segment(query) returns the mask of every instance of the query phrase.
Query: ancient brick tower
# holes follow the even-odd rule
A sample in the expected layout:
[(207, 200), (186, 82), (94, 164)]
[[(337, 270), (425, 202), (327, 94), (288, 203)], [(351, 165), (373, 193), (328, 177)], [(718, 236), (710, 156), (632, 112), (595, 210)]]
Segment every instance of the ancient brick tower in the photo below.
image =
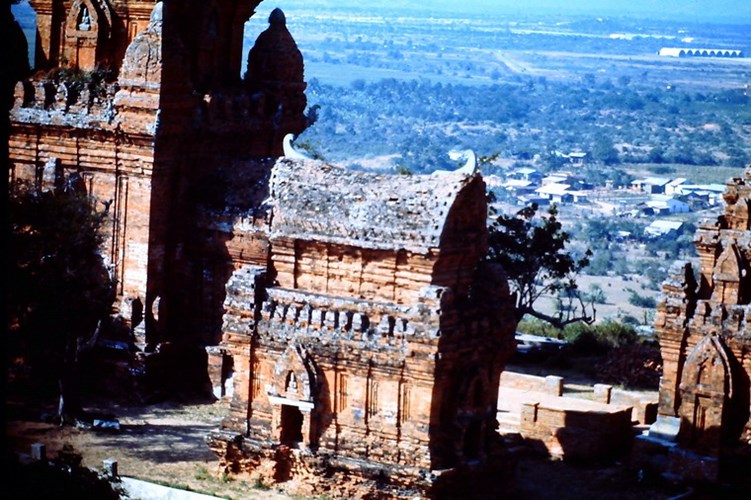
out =
[(664, 285), (655, 325), (660, 342), (664, 366), (660, 387), (659, 417), (649, 434), (674, 440), (678, 446), (672, 449), (669, 458), (670, 470), (690, 478), (715, 480), (743, 455), (748, 455), (751, 436), (751, 282), (751, 226), (749, 212), (751, 205), (751, 167), (747, 167), (743, 177), (733, 179), (728, 183), (725, 195), (726, 209), (714, 224), (702, 226), (696, 233), (696, 246), (701, 260), (697, 284), (691, 264), (678, 263), (671, 270), (671, 277)]
[(264, 481), (298, 478), (310, 486), (330, 477), (335, 485), (349, 476), (388, 479), (397, 484), (427, 487), (439, 472), (481, 468), (493, 458), (499, 378), (506, 359), (513, 352), (514, 308), (503, 271), (481, 262), (486, 250), (486, 217), (485, 186), (479, 174), (456, 173), (426, 176), (382, 176), (355, 172), (309, 160), (280, 160), (270, 169), (268, 183), (251, 178), (234, 180), (227, 199), (257, 200), (232, 212), (235, 237), (228, 247), (234, 255), (258, 256), (258, 249), (265, 249), (267, 259), (247, 258), (228, 281), (222, 348), (233, 359), (234, 379), (231, 416), (209, 441), (229, 471), (266, 471)]
[[(277, 12), (263, 40), (254, 50), (251, 73), (241, 79), (243, 26), (261, 0), (167, 0), (163, 2), (127, 0), (30, 0), (38, 19), (37, 76), (17, 85), (15, 103), (11, 112), (10, 177), (49, 187), (72, 172), (82, 175), (91, 195), (110, 216), (108, 255), (117, 281), (122, 316), (139, 324), (143, 309), (145, 337), (151, 346), (167, 340), (216, 343), (220, 337), (224, 283), (233, 269), (230, 255), (205, 252), (194, 228), (192, 198), (203, 186), (195, 185), (209, 173), (245, 160), (281, 155), (284, 135), (300, 133), (306, 126), (302, 57), (284, 24), (284, 15)], [(116, 75), (115, 80), (106, 80), (107, 71)]]

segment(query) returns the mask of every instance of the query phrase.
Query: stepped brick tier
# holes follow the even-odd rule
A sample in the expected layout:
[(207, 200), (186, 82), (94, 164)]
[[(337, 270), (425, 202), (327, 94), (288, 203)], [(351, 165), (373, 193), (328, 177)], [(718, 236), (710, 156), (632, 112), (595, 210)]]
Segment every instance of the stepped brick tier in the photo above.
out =
[(697, 278), (690, 263), (676, 263), (671, 269), (670, 278), (665, 282), (655, 321), (656, 331), (660, 341), (664, 370), (660, 385), (658, 420), (649, 432), (653, 436), (673, 441), (669, 460), (673, 472), (697, 479), (715, 480), (728, 473), (743, 455), (748, 456), (751, 439), (751, 271), (751, 226), (749, 215), (751, 200), (751, 165), (742, 177), (730, 179), (724, 197), (726, 204), (725, 213), (713, 223), (699, 227), (695, 238), (700, 264)]
[(278, 480), (302, 475), (312, 485), (339, 470), (368, 477), (388, 477), (396, 483), (429, 486), (432, 472), (488, 463), (494, 451), (498, 386), (503, 364), (513, 351), (514, 307), (502, 269), (482, 262), (486, 247), (486, 215), (485, 186), (479, 174), (436, 174), (429, 176), (387, 176), (355, 172), (311, 160), (281, 159), (268, 172), (268, 191), (261, 190), (266, 173), (233, 183), (226, 199), (260, 201), (235, 212), (224, 205), (222, 214), (233, 218), (227, 249), (231, 254), (245, 256), (227, 283), (222, 345), (223, 359), (231, 358), (234, 373), (230, 416), (208, 441), (229, 471), (270, 469)]

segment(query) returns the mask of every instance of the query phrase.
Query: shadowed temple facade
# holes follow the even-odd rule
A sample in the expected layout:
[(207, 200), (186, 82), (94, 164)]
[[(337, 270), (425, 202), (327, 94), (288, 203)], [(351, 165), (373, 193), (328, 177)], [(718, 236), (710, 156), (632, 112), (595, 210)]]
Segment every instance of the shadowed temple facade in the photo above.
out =
[[(266, 482), (295, 482), (303, 494), (333, 493), (347, 498), (374, 491), (419, 495), (451, 483), (477, 486), (481, 477), (494, 481), (504, 459), (498, 445), (497, 418), (499, 381), (505, 362), (514, 351), (515, 310), (503, 270), (484, 261), (487, 245), (486, 186), (474, 167), (420, 176), (390, 176), (352, 171), (304, 156), (290, 148), (291, 140), (315, 121), (315, 107), (308, 111), (303, 59), (280, 9), (272, 10), (267, 28), (243, 54), (244, 26), (261, 0), (29, 0), (37, 15), (36, 73), (16, 84), (8, 131), (9, 180), (54, 192), (74, 178), (106, 216), (105, 256), (118, 289), (114, 315), (135, 339), (137, 366), (144, 367), (148, 384), (170, 394), (192, 386), (227, 400), (231, 413), (206, 439), (225, 472), (249, 473)], [(751, 437), (751, 221), (751, 167), (727, 184), (724, 215), (697, 230), (698, 267), (676, 262), (664, 286), (655, 321), (663, 363), (657, 420), (637, 442), (636, 451), (661, 470), (686, 479), (713, 482), (747, 475)], [(569, 413), (532, 402), (526, 406), (525, 422), (547, 442), (575, 422), (568, 414), (587, 414), (579, 402)], [(632, 444), (630, 410), (623, 412), (623, 438)], [(603, 432), (576, 430), (575, 445)]]
[(737, 470), (739, 465), (748, 462), (749, 445), (751, 441), (751, 329), (751, 226), (749, 215), (751, 200), (751, 167), (747, 167), (743, 176), (729, 180), (724, 196), (725, 212), (712, 223), (703, 225), (697, 231), (695, 241), (699, 259), (699, 269), (695, 270), (691, 264), (679, 262), (672, 267), (669, 280), (665, 282), (655, 321), (656, 332), (659, 338), (664, 366), (660, 386), (658, 421), (650, 428), (649, 436), (668, 445), (662, 466), (677, 475), (692, 479), (708, 481), (731, 479), (739, 473), (747, 477), (747, 472)]
[(221, 300), (207, 304), (208, 288), (223, 295), (223, 279), (231, 273), (231, 261), (210, 262), (193, 251), (200, 245), (195, 236), (192, 194), (204, 177), (222, 167), (251, 159), (281, 156), (283, 136), (302, 132), (307, 126), (302, 57), (286, 27), (281, 10), (252, 52), (251, 71), (240, 79), (243, 26), (259, 2), (245, 1), (146, 2), (77, 0), (73, 1), (31, 1), (38, 15), (37, 74), (16, 86), (15, 104), (11, 112), (10, 164), (12, 181), (25, 180), (45, 189), (54, 189), (67, 174), (82, 177), (92, 198), (109, 216), (107, 256), (118, 284), (121, 313), (130, 319), (130, 304), (136, 301), (144, 307), (143, 323), (137, 325), (150, 347), (164, 341), (188, 339), (214, 344), (220, 339)]

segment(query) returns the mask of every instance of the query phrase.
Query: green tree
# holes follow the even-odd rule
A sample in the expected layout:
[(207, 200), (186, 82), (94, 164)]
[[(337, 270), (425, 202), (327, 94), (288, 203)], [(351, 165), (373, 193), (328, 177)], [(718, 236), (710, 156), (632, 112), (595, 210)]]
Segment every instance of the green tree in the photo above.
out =
[(630, 295), (628, 300), (630, 304), (639, 307), (649, 309), (654, 309), (656, 306), (656, 299), (652, 297), (648, 296), (644, 296), (639, 294), (633, 289), (629, 289), (628, 291)]
[(595, 141), (592, 150), (592, 157), (596, 160), (600, 161), (606, 165), (612, 165), (619, 162), (619, 155), (617, 150), (614, 145), (613, 141), (610, 137), (600, 135)]
[(592, 302), (598, 304), (606, 304), (607, 298), (603, 290), (600, 285), (596, 284), (591, 284), (587, 295), (588, 299)]
[(36, 378), (56, 382), (59, 393), (59, 416), (62, 422), (76, 417), (80, 411), (78, 368), (80, 357), (85, 350), (93, 346), (102, 323), (109, 315), (114, 298), (114, 285), (99, 250), (104, 239), (100, 231), (105, 216), (96, 210), (82, 187), (69, 179), (64, 187), (54, 192), (42, 192), (34, 188), (16, 186), (9, 196), (9, 275), (8, 312), (9, 330), (18, 341), (19, 353), (29, 363)]
[[(560, 329), (571, 323), (579, 322), (592, 323), (595, 319), (595, 311), (592, 303), (587, 303), (578, 291), (576, 277), (581, 270), (588, 265), (591, 253), (588, 249), (583, 256), (577, 257), (565, 248), (570, 239), (557, 217), (557, 209), (554, 204), (544, 216), (538, 216), (538, 206), (534, 204), (522, 209), (514, 216), (500, 215), (489, 226), (489, 249), (486, 257), (489, 261), (501, 264), (507, 273), (510, 286), (516, 297), (516, 311), (518, 321), (527, 315), (543, 320)], [(535, 303), (542, 297), (548, 295), (562, 297), (568, 302), (559, 307), (556, 315), (546, 314), (535, 308)]]
[(647, 156), (647, 160), (652, 163), (663, 163), (665, 160), (664, 156), (665, 154), (663, 147), (657, 146), (652, 148), (651, 148)]

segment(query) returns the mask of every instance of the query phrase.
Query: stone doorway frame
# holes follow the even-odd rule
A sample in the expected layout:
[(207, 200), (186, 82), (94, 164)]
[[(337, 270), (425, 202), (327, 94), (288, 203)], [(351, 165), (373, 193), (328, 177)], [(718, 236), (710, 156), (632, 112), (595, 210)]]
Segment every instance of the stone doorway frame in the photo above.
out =
[(284, 436), (284, 419), (283, 415), (285, 406), (297, 408), (302, 415), (302, 421), (300, 430), (302, 439), (298, 444), (306, 447), (310, 446), (312, 433), (311, 420), (311, 413), (314, 408), (313, 402), (294, 400), (289, 398), (269, 395), (268, 398), (271, 405), (272, 415), (272, 419), (273, 439), (282, 444), (290, 445), (291, 443), (286, 442), (282, 439)]

